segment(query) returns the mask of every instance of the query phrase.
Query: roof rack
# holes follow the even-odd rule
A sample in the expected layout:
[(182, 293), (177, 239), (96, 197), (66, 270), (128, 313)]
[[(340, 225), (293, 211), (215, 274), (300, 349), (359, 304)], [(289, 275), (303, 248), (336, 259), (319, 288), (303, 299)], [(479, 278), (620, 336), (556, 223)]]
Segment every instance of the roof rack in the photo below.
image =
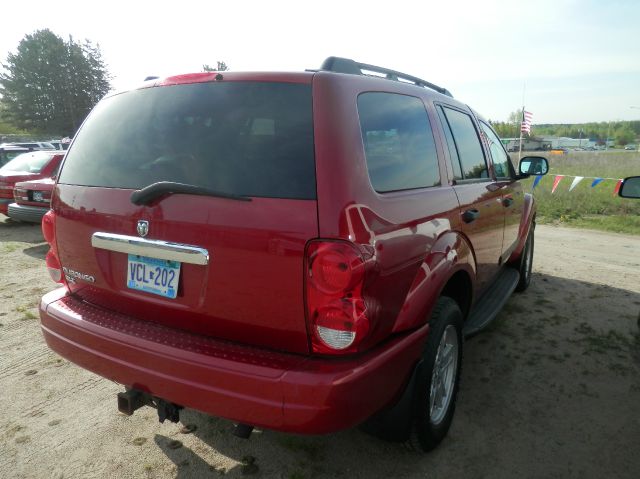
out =
[(327, 58), (321, 66), (321, 70), (347, 74), (364, 75), (378, 77), (377, 75), (368, 75), (362, 70), (383, 74), (388, 79), (396, 81), (402, 81), (415, 84), (415, 85), (431, 89), (435, 91), (453, 98), (453, 96), (447, 89), (413, 76), (393, 70), (364, 63), (360, 63), (350, 59), (332, 56)]

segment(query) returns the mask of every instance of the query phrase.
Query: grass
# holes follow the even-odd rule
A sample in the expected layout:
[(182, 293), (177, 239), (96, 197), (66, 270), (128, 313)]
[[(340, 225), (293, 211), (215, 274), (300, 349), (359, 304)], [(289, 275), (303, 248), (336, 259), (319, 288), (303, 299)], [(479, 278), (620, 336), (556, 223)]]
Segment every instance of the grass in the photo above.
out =
[(639, 341), (640, 336), (630, 338), (619, 332), (611, 329), (607, 331), (598, 331), (583, 321), (578, 326), (574, 328), (575, 332), (583, 336), (576, 341), (581, 342), (585, 349), (584, 352), (588, 354), (592, 352), (599, 354), (611, 354), (616, 351), (624, 352), (629, 350), (633, 347), (633, 343)]
[(23, 243), (13, 242), (3, 242), (0, 246), (0, 252), (3, 253), (11, 253), (23, 247)]
[(280, 439), (279, 441), (281, 445), (293, 452), (303, 452), (310, 458), (316, 458), (320, 455), (322, 447), (319, 443), (312, 438), (302, 438), (295, 436), (288, 436)]
[(24, 320), (32, 320), (37, 318), (38, 316), (31, 311), (29, 310), (34, 307), (30, 305), (22, 305), (24, 306), (19, 306), (15, 308), (16, 313), (17, 312), (22, 313), (22, 317), (19, 319)]
[[(629, 176), (640, 175), (640, 152), (613, 152), (599, 151), (597, 152), (572, 152), (563, 156), (543, 154), (549, 159), (550, 170), (533, 191), (538, 207), (538, 223), (549, 223), (569, 226), (640, 235), (640, 199), (623, 199), (613, 194), (617, 180), (605, 180), (595, 187), (591, 188), (592, 178), (585, 178), (569, 193), (569, 188), (573, 180), (570, 176), (563, 178), (555, 192), (551, 193), (555, 176), (560, 174), (575, 176), (613, 178), (619, 179)], [(532, 191), (533, 177), (523, 182), (524, 191)], [(538, 154), (531, 151), (531, 155)]]

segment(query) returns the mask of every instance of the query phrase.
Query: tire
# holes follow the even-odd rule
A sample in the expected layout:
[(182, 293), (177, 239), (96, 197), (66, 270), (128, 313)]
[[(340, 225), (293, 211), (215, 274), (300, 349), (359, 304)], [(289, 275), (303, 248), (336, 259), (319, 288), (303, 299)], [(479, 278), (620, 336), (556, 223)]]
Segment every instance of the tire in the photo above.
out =
[(437, 302), (430, 321), (431, 329), (423, 352), (422, 363), (418, 372), (413, 401), (411, 432), (409, 444), (415, 450), (429, 451), (435, 448), (445, 437), (452, 423), (461, 374), (463, 338), (462, 332), (463, 316), (458, 304), (450, 297), (440, 297)]
[(519, 281), (515, 289), (516, 292), (524, 292), (529, 286), (531, 281), (532, 271), (532, 267), (534, 252), (534, 224), (532, 227), (527, 238), (522, 254), (516, 265), (520, 275)]

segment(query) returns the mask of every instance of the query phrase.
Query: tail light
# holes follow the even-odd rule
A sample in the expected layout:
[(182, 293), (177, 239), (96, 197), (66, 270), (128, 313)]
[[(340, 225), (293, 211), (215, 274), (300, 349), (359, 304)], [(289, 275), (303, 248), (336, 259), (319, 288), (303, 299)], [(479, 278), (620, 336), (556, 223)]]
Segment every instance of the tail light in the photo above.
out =
[(16, 202), (23, 201), (29, 201), (28, 192), (26, 189), (19, 188), (15, 188), (14, 191), (14, 198)]
[(307, 318), (313, 352), (327, 354), (345, 354), (358, 351), (358, 346), (369, 331), (370, 323), (362, 293), (365, 274), (365, 262), (359, 250), (351, 243), (339, 241), (312, 241), (307, 245), (305, 275)]
[(63, 277), (61, 265), (57, 254), (57, 250), (55, 238), (55, 214), (52, 209), (50, 210), (43, 216), (41, 224), (43, 235), (50, 247), (50, 249), (46, 256), (45, 260), (48, 271), (53, 281), (57, 283), (63, 283)]
[(52, 280), (57, 283), (62, 283), (62, 271), (61, 266), (56, 254), (53, 251), (53, 249), (50, 249), (47, 254), (45, 260), (46, 266)]
[(9, 184), (0, 182), (0, 197), (11, 198), (13, 194), (13, 188), (14, 188), (13, 184)]

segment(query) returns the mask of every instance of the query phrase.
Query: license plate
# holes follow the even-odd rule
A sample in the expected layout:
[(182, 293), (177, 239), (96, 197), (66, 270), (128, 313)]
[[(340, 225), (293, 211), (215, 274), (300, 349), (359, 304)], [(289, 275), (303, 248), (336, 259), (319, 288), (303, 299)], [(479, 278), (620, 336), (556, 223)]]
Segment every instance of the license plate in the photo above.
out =
[(38, 191), (34, 191), (36, 192), (33, 192), (33, 201), (40, 202), (44, 201), (43, 198), (43, 193)]
[(177, 294), (177, 289), (180, 271), (180, 262), (129, 254), (128, 259), (127, 286), (129, 288), (138, 290), (174, 299)]

